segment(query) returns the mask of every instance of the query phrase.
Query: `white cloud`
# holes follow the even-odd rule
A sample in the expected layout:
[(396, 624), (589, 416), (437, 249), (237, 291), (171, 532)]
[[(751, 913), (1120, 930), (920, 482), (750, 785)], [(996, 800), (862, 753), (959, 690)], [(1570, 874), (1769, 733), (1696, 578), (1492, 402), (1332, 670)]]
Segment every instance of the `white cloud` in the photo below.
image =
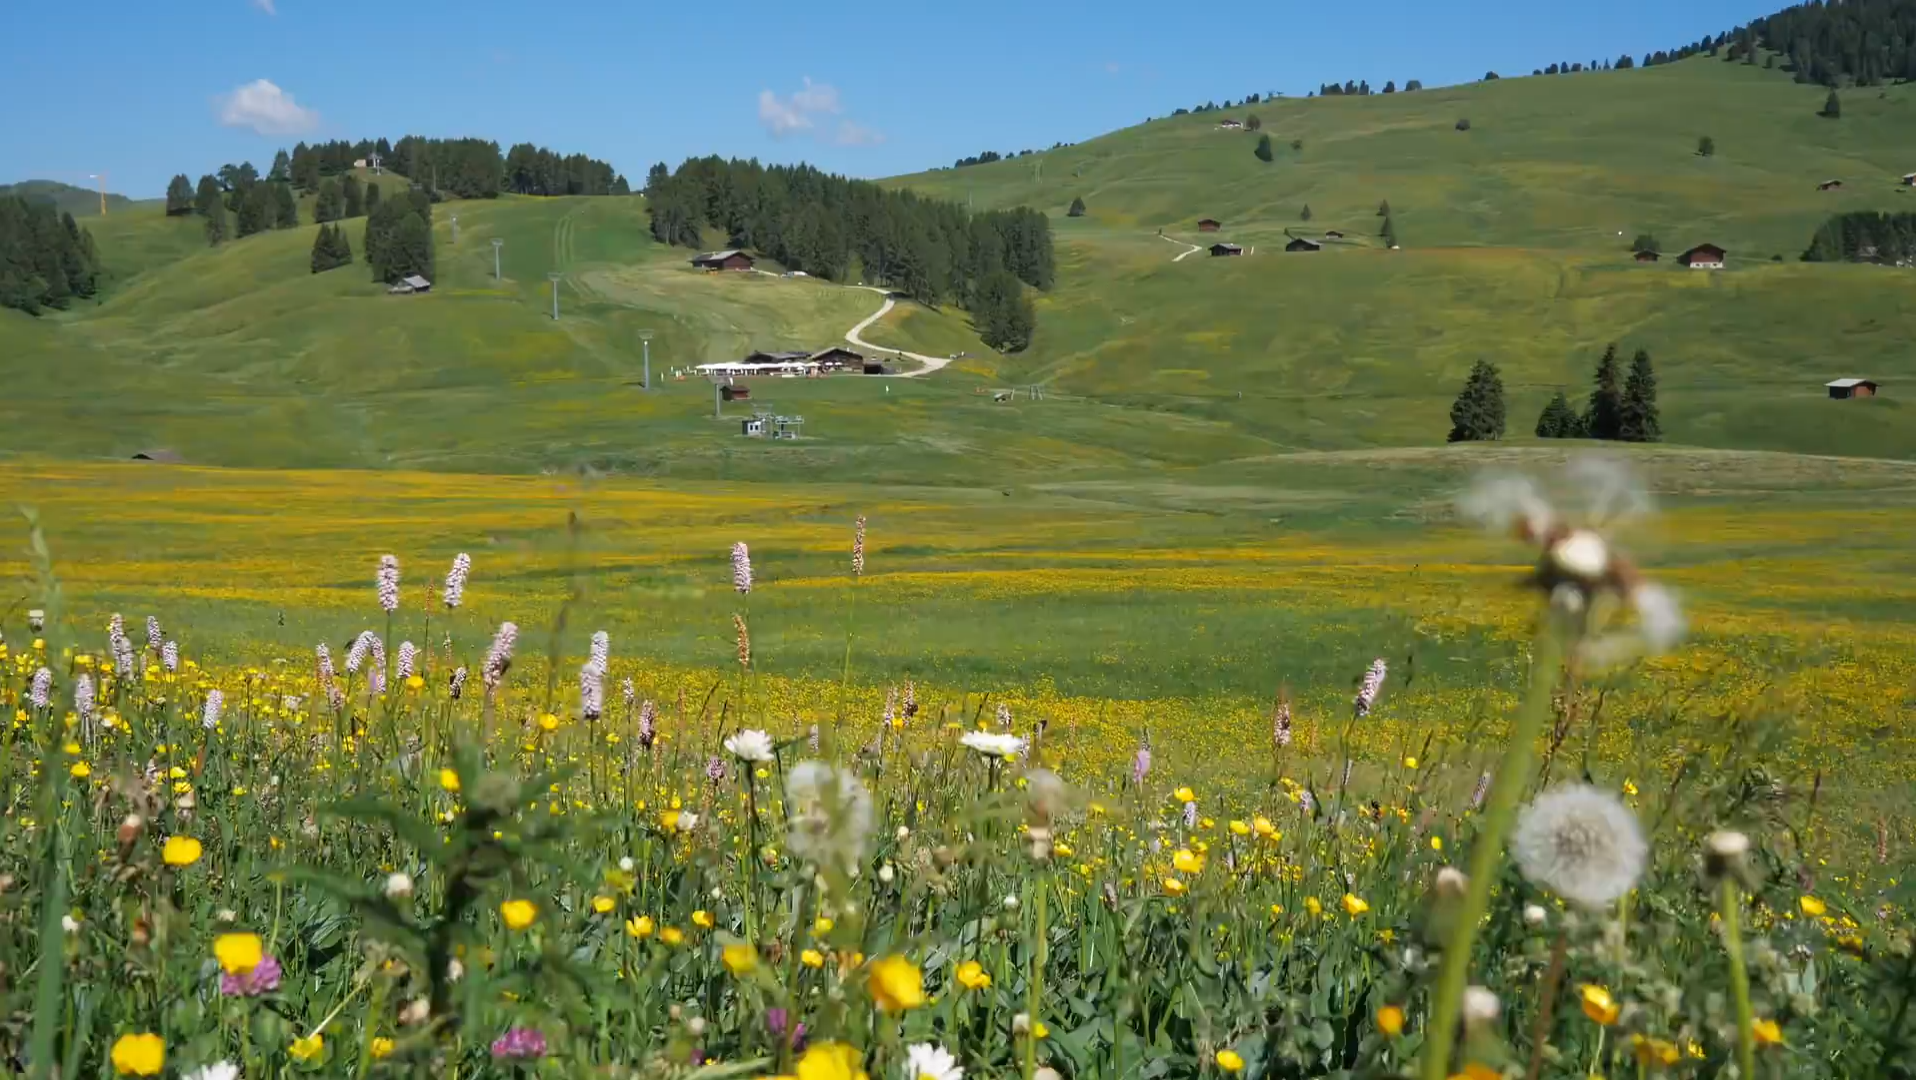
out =
[(319, 124), (318, 111), (299, 106), (291, 95), (267, 79), (260, 79), (235, 89), (216, 99), (220, 123), (225, 126), (250, 128), (258, 133), (267, 135), (294, 134), (310, 131)]
[(277, 15), (275, 0), (250, 0), (251, 4), (255, 7), (269, 15)]
[(761, 90), (758, 99), (758, 114), (760, 123), (772, 137), (781, 139), (796, 133), (807, 133), (839, 145), (868, 145), (884, 141), (882, 133), (849, 120), (842, 120), (828, 131), (820, 128), (819, 119), (842, 113), (843, 107), (838, 90), (830, 84), (816, 83), (807, 76), (801, 88), (788, 95), (781, 95), (769, 89)]

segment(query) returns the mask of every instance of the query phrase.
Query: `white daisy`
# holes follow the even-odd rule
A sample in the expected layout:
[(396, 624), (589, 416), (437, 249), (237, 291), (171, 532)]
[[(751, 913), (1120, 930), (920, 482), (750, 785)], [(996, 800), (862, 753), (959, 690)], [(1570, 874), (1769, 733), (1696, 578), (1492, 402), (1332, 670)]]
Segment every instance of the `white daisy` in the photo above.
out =
[(773, 757), (773, 744), (769, 735), (764, 731), (755, 729), (743, 729), (725, 739), (723, 743), (726, 750), (742, 761), (757, 763), (770, 762)]
[(1635, 815), (1613, 795), (1585, 785), (1567, 785), (1542, 794), (1522, 812), (1512, 842), (1512, 851), (1524, 877), (1587, 909), (1603, 909), (1630, 890), (1641, 876), (1647, 857), (1647, 844)]
[(920, 1043), (907, 1046), (907, 1055), (904, 1065), (904, 1080), (962, 1080), (964, 1071), (953, 1054), (941, 1047), (928, 1043)]
[(1013, 735), (987, 732), (971, 731), (960, 737), (961, 744), (987, 757), (1010, 758), (1022, 753), (1026, 746), (1026, 740)]
[(241, 1074), (239, 1068), (231, 1062), (222, 1060), (185, 1074), (183, 1080), (239, 1080)]

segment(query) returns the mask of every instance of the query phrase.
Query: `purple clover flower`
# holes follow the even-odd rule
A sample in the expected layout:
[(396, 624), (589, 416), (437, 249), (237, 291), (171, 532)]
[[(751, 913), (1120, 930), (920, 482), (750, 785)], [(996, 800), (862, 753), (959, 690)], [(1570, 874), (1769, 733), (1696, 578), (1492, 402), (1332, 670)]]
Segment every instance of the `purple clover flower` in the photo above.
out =
[(282, 978), (282, 966), (274, 956), (266, 955), (252, 970), (239, 974), (221, 974), (219, 984), (220, 994), (227, 996), (257, 997), (278, 989)]

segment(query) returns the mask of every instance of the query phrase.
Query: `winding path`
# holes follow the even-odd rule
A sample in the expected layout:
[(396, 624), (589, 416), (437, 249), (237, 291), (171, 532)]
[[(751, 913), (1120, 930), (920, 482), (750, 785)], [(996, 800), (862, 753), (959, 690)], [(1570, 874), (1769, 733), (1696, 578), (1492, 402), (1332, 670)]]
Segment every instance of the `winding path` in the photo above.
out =
[(877, 293), (884, 296), (884, 303), (877, 311), (848, 330), (845, 335), (845, 340), (855, 346), (877, 352), (901, 356), (918, 362), (924, 366), (915, 371), (899, 373), (898, 377), (920, 377), (941, 369), (952, 362), (951, 357), (935, 357), (884, 347), (868, 342), (861, 337), (861, 333), (879, 321), (895, 307), (895, 300), (887, 289), (868, 286), (844, 286)]
[[(1204, 249), (1202, 245), (1187, 245), (1188, 249), (1173, 258), (1172, 262), (1177, 262)], [(1174, 244), (1185, 245), (1184, 241), (1177, 240), (1169, 236), (1159, 234), (1160, 238)]]

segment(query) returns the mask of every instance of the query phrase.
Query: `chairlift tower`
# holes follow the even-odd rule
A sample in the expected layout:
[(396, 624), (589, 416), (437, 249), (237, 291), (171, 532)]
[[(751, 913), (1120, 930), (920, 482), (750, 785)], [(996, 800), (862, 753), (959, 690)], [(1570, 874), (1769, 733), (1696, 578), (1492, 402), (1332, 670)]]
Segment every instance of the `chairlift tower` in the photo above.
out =
[(495, 281), (501, 280), (500, 263), (500, 250), (503, 244), (503, 239), (495, 238), (491, 240), (495, 256)]
[(556, 322), (559, 318), (559, 283), (563, 276), (561, 273), (554, 271), (547, 274), (552, 286), (552, 317)]
[(451, 243), (456, 246), (458, 242), (459, 234), (458, 218), (456, 214), (450, 215), (451, 235)]

